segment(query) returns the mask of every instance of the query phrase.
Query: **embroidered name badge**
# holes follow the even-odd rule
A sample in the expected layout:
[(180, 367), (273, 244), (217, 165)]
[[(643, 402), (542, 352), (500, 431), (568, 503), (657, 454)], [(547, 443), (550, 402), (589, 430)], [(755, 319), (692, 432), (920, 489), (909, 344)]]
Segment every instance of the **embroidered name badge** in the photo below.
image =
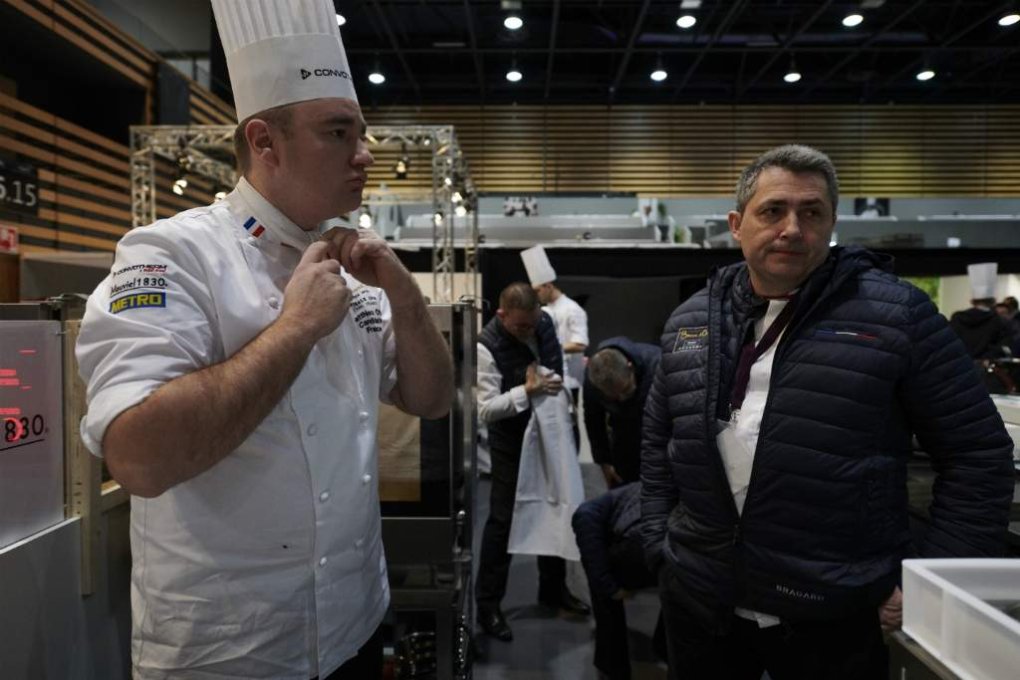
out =
[(117, 314), (128, 309), (147, 308), (166, 308), (166, 293), (139, 293), (124, 296), (111, 301), (110, 304), (110, 313)]
[(361, 287), (354, 292), (350, 309), (356, 323), (361, 329), (369, 333), (381, 333), (383, 329), (382, 315), (378, 296), (369, 287)]
[(706, 325), (701, 327), (687, 327), (679, 329), (677, 335), (673, 351), (676, 352), (683, 352), (698, 351), (707, 347), (708, 335), (708, 329)]

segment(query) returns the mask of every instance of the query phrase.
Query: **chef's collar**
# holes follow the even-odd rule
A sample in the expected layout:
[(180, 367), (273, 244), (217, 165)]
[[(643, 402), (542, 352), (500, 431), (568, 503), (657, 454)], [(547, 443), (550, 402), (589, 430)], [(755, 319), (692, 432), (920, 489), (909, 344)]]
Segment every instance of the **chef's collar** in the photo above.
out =
[(250, 213), (260, 225), (264, 227), (267, 233), (262, 238), (268, 236), (273, 240), (292, 247), (303, 253), (309, 245), (319, 240), (328, 223), (324, 222), (311, 231), (304, 230), (287, 217), (264, 197), (242, 175), (236, 187), (235, 193), (247, 207), (242, 212)]

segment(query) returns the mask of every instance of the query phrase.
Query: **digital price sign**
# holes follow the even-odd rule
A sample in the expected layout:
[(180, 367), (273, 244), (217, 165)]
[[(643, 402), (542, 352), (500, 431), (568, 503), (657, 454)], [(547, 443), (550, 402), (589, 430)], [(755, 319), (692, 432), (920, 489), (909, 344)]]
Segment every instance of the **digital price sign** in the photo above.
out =
[(39, 189), (36, 169), (28, 163), (14, 162), (0, 158), (0, 211), (7, 210), (37, 214), (39, 201), (38, 195)]
[(64, 517), (63, 419), (62, 338), (60, 321), (0, 321), (0, 549), (62, 521)]

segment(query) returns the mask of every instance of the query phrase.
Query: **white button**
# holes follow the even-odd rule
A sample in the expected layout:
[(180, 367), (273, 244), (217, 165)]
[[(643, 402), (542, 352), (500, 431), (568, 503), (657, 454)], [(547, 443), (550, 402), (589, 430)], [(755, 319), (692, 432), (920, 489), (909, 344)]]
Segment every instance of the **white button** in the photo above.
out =
[(371, 480), (372, 478), (371, 474), (364, 474), (362, 479), (363, 483), (367, 485)]
[(327, 501), (329, 499), (330, 495), (329, 491), (323, 491), (319, 496), (320, 501), (323, 502)]
[(319, 561), (319, 565), (321, 566), (325, 566), (328, 561), (327, 557), (323, 556)]
[(358, 549), (362, 547), (364, 543), (364, 539), (360, 538), (355, 541), (355, 545)]
[(359, 414), (359, 418), (364, 422), (368, 420), (370, 416), (370, 414), (366, 411), (361, 411)]
[(313, 423), (308, 426), (306, 430), (308, 436), (315, 436), (318, 430), (317, 425)]
[(268, 304), (271, 308), (276, 309), (279, 307), (279, 300), (276, 296), (272, 296), (267, 299)]
[(363, 356), (363, 350), (359, 348), (357, 351), (357, 355), (359, 356)]

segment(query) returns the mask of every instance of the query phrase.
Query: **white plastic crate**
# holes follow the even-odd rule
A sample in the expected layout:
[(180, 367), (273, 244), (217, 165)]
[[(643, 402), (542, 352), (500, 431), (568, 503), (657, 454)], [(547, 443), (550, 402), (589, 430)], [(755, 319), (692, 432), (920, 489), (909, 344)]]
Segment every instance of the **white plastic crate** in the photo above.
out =
[(1020, 676), (1020, 622), (988, 602), (1020, 601), (1020, 559), (930, 559), (903, 561), (903, 631), (964, 680), (1014, 680)]

